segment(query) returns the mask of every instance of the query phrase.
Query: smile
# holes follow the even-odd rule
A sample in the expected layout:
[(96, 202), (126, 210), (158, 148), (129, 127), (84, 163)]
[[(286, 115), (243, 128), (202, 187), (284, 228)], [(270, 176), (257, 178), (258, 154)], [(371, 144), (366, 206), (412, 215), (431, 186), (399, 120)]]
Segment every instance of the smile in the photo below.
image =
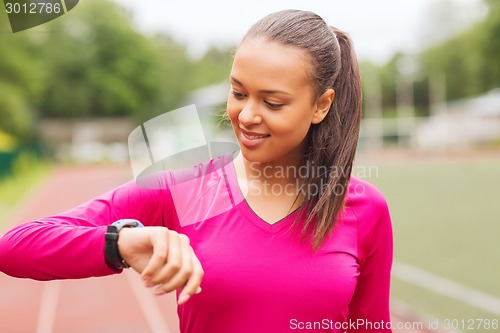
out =
[(265, 134), (250, 132), (248, 132), (240, 128), (240, 142), (245, 146), (248, 148), (255, 148), (265, 142), (267, 138), (271, 136), (270, 134)]
[(264, 138), (270, 136), (268, 135), (248, 135), (244, 133), (244, 134), (248, 139), (252, 139), (251, 140)]
[(270, 134), (263, 134), (251, 132), (248, 132), (240, 128), (241, 131), (244, 136), (248, 139), (252, 140), (265, 138), (270, 136)]

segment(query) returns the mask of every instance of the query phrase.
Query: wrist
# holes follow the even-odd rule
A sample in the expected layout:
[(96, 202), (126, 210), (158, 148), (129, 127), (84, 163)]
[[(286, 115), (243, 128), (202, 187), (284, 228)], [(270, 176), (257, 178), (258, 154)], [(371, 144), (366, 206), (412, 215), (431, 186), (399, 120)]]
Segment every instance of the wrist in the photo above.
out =
[(133, 228), (122, 228), (119, 232), (119, 236), (117, 242), (118, 252), (120, 255), (123, 261), (128, 265), (130, 258), (131, 260), (130, 254), (131, 248), (130, 250), (131, 244), (130, 237), (134, 237), (134, 233)]

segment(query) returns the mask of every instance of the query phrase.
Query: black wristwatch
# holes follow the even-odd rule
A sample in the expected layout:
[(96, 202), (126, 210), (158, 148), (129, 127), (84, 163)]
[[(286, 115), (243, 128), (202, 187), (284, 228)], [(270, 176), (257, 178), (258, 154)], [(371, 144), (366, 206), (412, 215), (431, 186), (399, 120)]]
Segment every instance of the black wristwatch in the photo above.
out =
[(130, 219), (122, 219), (115, 222), (107, 227), (107, 231), (105, 235), (105, 259), (108, 265), (114, 268), (119, 269), (129, 268), (130, 267), (124, 260), (121, 256), (118, 249), (118, 243), (117, 245), (120, 230), (125, 227), (133, 228), (138, 227), (143, 227), (142, 223), (136, 220)]

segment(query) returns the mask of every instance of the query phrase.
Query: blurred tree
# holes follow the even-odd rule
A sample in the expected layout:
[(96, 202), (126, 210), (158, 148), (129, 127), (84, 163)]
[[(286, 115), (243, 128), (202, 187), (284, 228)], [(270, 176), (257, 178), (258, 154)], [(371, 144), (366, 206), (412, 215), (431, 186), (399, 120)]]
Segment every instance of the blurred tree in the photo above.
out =
[[(49, 28), (53, 30), (42, 47), (47, 64), (46, 90), (39, 106), (43, 116), (112, 116), (135, 115), (141, 118), (151, 116), (163, 102), (169, 101), (161, 98), (161, 94), (169, 92), (160, 90), (164, 81), (163, 75), (169, 75), (161, 70), (159, 52), (152, 41), (134, 30), (131, 23), (130, 15), (113, 2), (88, 0), (71, 13), (65, 16), (65, 20), (56, 20)], [(178, 56), (176, 61), (183, 61)]]
[[(154, 82), (157, 97), (151, 105), (151, 115), (158, 115), (174, 109), (178, 107), (185, 94), (189, 90), (192, 85), (189, 81), (191, 77), (190, 72), (192, 65), (192, 61), (188, 58), (186, 47), (175, 42), (170, 36), (160, 34), (153, 37), (152, 42), (154, 50), (151, 60), (155, 65), (158, 77), (150, 77)], [(138, 116), (141, 121), (149, 119), (148, 113), (139, 112)]]
[[(500, 0), (484, 0), (488, 10), (484, 18), (444, 41), (426, 48), (415, 56), (418, 64), (414, 79), (414, 98), (417, 115), (428, 115), (430, 102), (429, 90), (430, 82), (439, 78), (443, 78), (443, 86), (447, 90), (441, 95), (449, 101), (483, 93), (500, 86), (500, 62), (498, 58), (500, 51)], [(378, 72), (365, 64), (361, 68), (363, 74), (368, 71), (370, 76), (378, 75), (382, 88), (382, 101), (384, 116), (394, 116), (396, 108), (396, 79), (399, 74), (397, 65), (400, 59), (407, 55), (397, 52), (386, 64), (378, 67)], [(364, 84), (365, 95), (370, 95), (370, 84)], [(460, 23), (451, 29), (456, 31)]]
[(482, 93), (500, 86), (500, 63), (497, 58), (500, 53), (500, 6), (498, 1), (485, 1), (488, 5), (488, 12), (485, 18), (459, 34), (441, 44), (428, 49), (421, 53), (420, 57), (423, 71), (428, 76), (435, 72), (440, 71), (444, 72), (446, 79), (446, 95), (448, 100), (452, 100)]
[(44, 92), (38, 106), (42, 116), (71, 117), (80, 116), (117, 116), (132, 115), (142, 121), (176, 108), (189, 90), (226, 79), (229, 72), (230, 60), (229, 52), (211, 49), (198, 61), (189, 58), (186, 47), (176, 42), (167, 35), (146, 36), (138, 32), (133, 28), (130, 14), (114, 2), (103, 0), (86, 0), (78, 9), (65, 16), (63, 20), (56, 20), (45, 26), (52, 31), (40, 47), (40, 52), (46, 62), (46, 72)]
[(167, 35), (146, 36), (140, 33), (133, 27), (130, 13), (113, 1), (105, 0), (88, 0), (78, 5), (78, 10), (72, 11), (63, 17), (27, 31), (11, 34), (7, 19), (0, 22), (0, 43), (2, 50), (0, 61), (0, 129), (17, 137), (28, 138), (32, 136), (37, 117), (131, 116), (141, 122), (178, 107), (188, 91), (207, 85), (227, 80), (231, 63), (231, 50), (210, 49), (201, 59), (195, 60), (189, 57), (185, 46), (176, 42)]
[(497, 0), (486, 0), (489, 7), (489, 13), (486, 19), (479, 27), (477, 33), (479, 48), (478, 54), (484, 59), (481, 63), (480, 73), (483, 79), (482, 81), (484, 85), (481, 89), (488, 90), (496, 87), (500, 87), (500, 63), (499, 59), (500, 51), (500, 2)]
[[(142, 121), (178, 107), (186, 92), (207, 85), (227, 80), (232, 60), (232, 50), (212, 48), (202, 58), (195, 60), (189, 58), (185, 46), (175, 41), (167, 35), (146, 36), (136, 31), (132, 24), (131, 15), (116, 3), (108, 0), (88, 0), (79, 4), (78, 9), (39, 27), (15, 34), (10, 33), (8, 20), (0, 20), (0, 44), (2, 48), (0, 59), (0, 130), (15, 136), (25, 138), (32, 137), (36, 120), (39, 116), (73, 117), (90, 116), (114, 116), (131, 115)], [(444, 73), (447, 89), (446, 96), (450, 100), (484, 92), (500, 85), (500, 37), (500, 0), (484, 0), (488, 7), (487, 15), (483, 19), (452, 38), (425, 50), (418, 55), (419, 68), (414, 87), (417, 110), (424, 110), (428, 104), (428, 80), (434, 73)], [(362, 71), (368, 73), (376, 84), (364, 84), (365, 94), (370, 95), (370, 88), (381, 90), (381, 97), (385, 117), (395, 114), (397, 65), (399, 60), (405, 54), (397, 53), (384, 65), (362, 64)]]
[(34, 115), (33, 106), (30, 102), (37, 99), (41, 94), (43, 86), (41, 80), (43, 69), (42, 61), (38, 58), (33, 58), (31, 46), (33, 42), (29, 35), (21, 33), (17, 35), (12, 34), (8, 25), (8, 20), (0, 20), (0, 45), (2, 45), (2, 50), (0, 56), (0, 130), (20, 138), (28, 138), (32, 136)]
[(204, 55), (201, 59), (197, 61), (195, 65), (191, 68), (192, 72), (193, 86), (190, 87), (195, 89), (215, 83), (229, 80), (229, 75), (231, 68), (233, 55), (235, 48), (225, 49), (219, 49), (212, 46)]
[(383, 94), (382, 102), (384, 114), (384, 116), (395, 116), (396, 111), (396, 78), (398, 74), (397, 66), (398, 60), (404, 55), (401, 53), (396, 53), (385, 65), (380, 68), (379, 72)]
[(0, 132), (2, 131), (19, 138), (27, 139), (32, 137), (33, 123), (33, 115), (32, 110), (26, 101), (28, 100), (22, 90), (13, 85), (0, 80), (0, 120), (1, 118), (0, 127)]

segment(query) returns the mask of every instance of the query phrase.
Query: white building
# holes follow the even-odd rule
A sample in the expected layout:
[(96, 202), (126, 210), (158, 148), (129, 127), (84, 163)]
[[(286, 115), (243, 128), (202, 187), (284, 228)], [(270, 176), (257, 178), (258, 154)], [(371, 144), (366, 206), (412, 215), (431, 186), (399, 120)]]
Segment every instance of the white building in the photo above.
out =
[(418, 148), (426, 150), (439, 150), (451, 148), (465, 148), (484, 143), (500, 140), (500, 88), (496, 88), (485, 94), (476, 97), (455, 101), (442, 106), (442, 112), (419, 123), (415, 130), (413, 139), (414, 145)]

